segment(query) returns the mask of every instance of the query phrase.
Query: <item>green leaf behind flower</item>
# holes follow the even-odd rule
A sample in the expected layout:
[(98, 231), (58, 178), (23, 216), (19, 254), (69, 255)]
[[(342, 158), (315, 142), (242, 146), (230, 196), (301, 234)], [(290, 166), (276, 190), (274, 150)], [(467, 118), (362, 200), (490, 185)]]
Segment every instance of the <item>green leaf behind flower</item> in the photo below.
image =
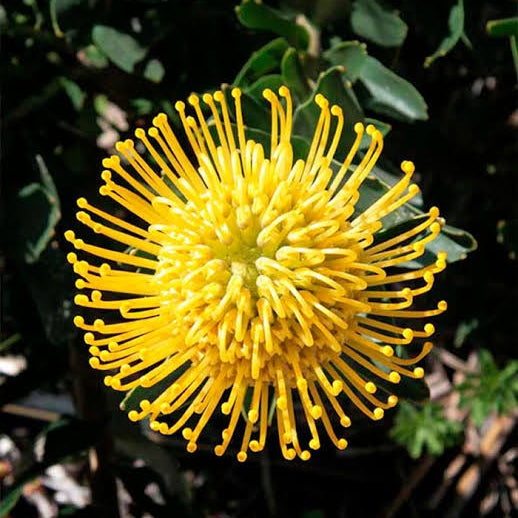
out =
[(358, 41), (345, 41), (331, 47), (331, 48), (323, 53), (324, 58), (328, 60), (333, 66), (342, 66), (344, 69), (343, 73), (347, 80), (351, 81), (353, 84), (358, 79), (368, 56), (365, 44)]
[(371, 96), (366, 103), (369, 108), (379, 113), (393, 117), (397, 119), (410, 122), (418, 120), (425, 120), (428, 118), (426, 102), (416, 88), (410, 83), (384, 66), (382, 63), (372, 56), (367, 56), (359, 74), (359, 79), (363, 84)]
[(276, 38), (253, 53), (249, 59), (241, 69), (233, 83), (234, 86), (242, 88), (251, 84), (261, 78), (263, 75), (271, 73), (279, 69), (283, 57), (289, 46), (284, 38)]
[(344, 84), (342, 77), (342, 69), (339, 67), (333, 67), (321, 74), (310, 98), (305, 102), (297, 107), (294, 113), (293, 120), (293, 132), (304, 137), (311, 141), (320, 113), (320, 109), (314, 100), (317, 94), (322, 94), (329, 102), (330, 106), (335, 104), (342, 108), (345, 119), (344, 126), (340, 140), (339, 149), (346, 151), (350, 148), (356, 137), (354, 130), (354, 125), (358, 122), (362, 122), (364, 118), (363, 112), (351, 87)]

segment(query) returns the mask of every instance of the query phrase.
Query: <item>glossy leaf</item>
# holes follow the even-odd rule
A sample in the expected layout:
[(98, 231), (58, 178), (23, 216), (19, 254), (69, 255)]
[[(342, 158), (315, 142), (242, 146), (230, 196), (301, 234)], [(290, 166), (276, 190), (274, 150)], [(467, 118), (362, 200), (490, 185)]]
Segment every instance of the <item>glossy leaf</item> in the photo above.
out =
[(363, 112), (352, 89), (344, 84), (342, 77), (342, 72), (340, 67), (332, 67), (322, 74), (319, 78), (310, 98), (304, 103), (297, 107), (294, 113), (293, 124), (293, 129), (294, 133), (311, 140), (320, 114), (320, 109), (314, 100), (316, 95), (320, 93), (327, 98), (331, 106), (335, 104), (341, 107), (344, 113), (345, 121), (340, 141), (339, 148), (345, 155), (352, 144), (356, 136), (353, 128), (356, 123), (363, 121)]
[(438, 48), (434, 53), (426, 58), (424, 64), (425, 67), (429, 67), (435, 60), (446, 55), (450, 51), (451, 51), (463, 35), (464, 29), (464, 11), (463, 0), (458, 0), (456, 5), (451, 8), (448, 20), (449, 35), (443, 39)]
[(407, 25), (403, 21), (396, 12), (385, 9), (375, 0), (356, 0), (353, 4), (353, 9), (351, 17), (351, 24), (355, 33), (382, 46), (389, 47), (394, 47), (401, 46), (405, 39), (408, 29)]
[(244, 0), (241, 5), (236, 7), (237, 15), (242, 24), (249, 28), (267, 30), (275, 33), (285, 38), (290, 44), (299, 49), (307, 50), (309, 42), (309, 35), (304, 27), (296, 24), (293, 18), (287, 17), (279, 11), (271, 8), (257, 0)]
[(368, 91), (371, 97), (368, 101), (367, 106), (376, 112), (406, 121), (425, 120), (428, 118), (427, 111), (427, 106), (422, 96), (413, 85), (387, 68), (379, 61), (371, 56), (367, 56), (361, 70), (359, 79)]
[(345, 41), (333, 46), (323, 53), (324, 58), (328, 60), (333, 66), (342, 66), (344, 69), (343, 73), (347, 79), (353, 83), (357, 80), (361, 73), (362, 68), (368, 55), (366, 49), (366, 45), (357, 41)]
[(264, 75), (278, 70), (284, 54), (289, 47), (288, 44), (284, 38), (277, 38), (253, 53), (249, 59), (242, 68), (234, 80), (233, 85), (242, 88), (258, 80)]
[(147, 51), (136, 39), (131, 36), (112, 27), (101, 25), (95, 25), (92, 32), (92, 39), (95, 44), (116, 66), (129, 73), (133, 72), (135, 64), (141, 61), (146, 55)]

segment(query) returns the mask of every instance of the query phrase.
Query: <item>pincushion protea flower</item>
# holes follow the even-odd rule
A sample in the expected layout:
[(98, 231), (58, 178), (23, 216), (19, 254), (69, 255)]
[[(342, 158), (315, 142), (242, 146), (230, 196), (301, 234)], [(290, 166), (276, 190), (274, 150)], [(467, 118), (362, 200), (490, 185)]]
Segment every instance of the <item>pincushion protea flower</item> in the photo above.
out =
[[(434, 264), (417, 269), (393, 270), (423, 254), (426, 245), (440, 232), (437, 207), (402, 233), (384, 239), (378, 235), (384, 218), (415, 196), (419, 189), (410, 182), (414, 167), (408, 160), (402, 163), (403, 178), (360, 214), (355, 211), (361, 185), (375, 164), (383, 148), (382, 134), (372, 126), (355, 125), (356, 138), (349, 152), (337, 149), (344, 122), (342, 111), (319, 94), (314, 98), (321, 111), (307, 158), (294, 161), (291, 142), (292, 104), (289, 89), (281, 86), (278, 96), (268, 89), (263, 94), (271, 106), (271, 151), (246, 137), (239, 89), (232, 90), (236, 124), (232, 123), (223, 92), (201, 98), (212, 116), (207, 121), (195, 94), (188, 98), (196, 116), (186, 116), (184, 102), (175, 103), (191, 149), (184, 152), (163, 113), (155, 117), (148, 132), (136, 129), (137, 144), (130, 139), (116, 145), (119, 155), (104, 159), (101, 192), (138, 218), (138, 225), (106, 212), (79, 198), (77, 218), (83, 224), (115, 242), (113, 249), (86, 243), (67, 230), (66, 237), (79, 251), (96, 257), (96, 265), (71, 253), (67, 257), (80, 277), (75, 286), (91, 292), (75, 296), (76, 305), (113, 312), (109, 324), (99, 318), (88, 324), (80, 315), (74, 319), (90, 349), (92, 367), (113, 372), (104, 378), (106, 385), (123, 392), (138, 388), (152, 395), (140, 402), (140, 411), (129, 411), (132, 422), (149, 417), (151, 429), (169, 435), (181, 430), (189, 452), (195, 452), (200, 435), (215, 412), (230, 416), (214, 453), (222, 456), (239, 426), (241, 442), (237, 458), (244, 462), (248, 451), (258, 452), (265, 447), (271, 403), (275, 413), (280, 447), (286, 459), (311, 457), (302, 440), (305, 435), (310, 449), (319, 449), (322, 428), (339, 450), (348, 445), (337, 429), (351, 425), (343, 406), (350, 401), (373, 420), (381, 419), (385, 409), (395, 406), (398, 398), (385, 389), (404, 377), (422, 378), (424, 369), (413, 366), (432, 349), (429, 341), (404, 358), (395, 355), (395, 345), (414, 349), (414, 340), (429, 337), (435, 329), (429, 322), (421, 329), (413, 329), (400, 322), (437, 315), (447, 308), (442, 300), (434, 310), (409, 310), (415, 297), (431, 289), (435, 274), (445, 268), (445, 254), (440, 254)], [(365, 132), (371, 138), (367, 152), (352, 165)], [(332, 158), (345, 154), (338, 171), (331, 171)], [(165, 388), (157, 394), (157, 383)]]

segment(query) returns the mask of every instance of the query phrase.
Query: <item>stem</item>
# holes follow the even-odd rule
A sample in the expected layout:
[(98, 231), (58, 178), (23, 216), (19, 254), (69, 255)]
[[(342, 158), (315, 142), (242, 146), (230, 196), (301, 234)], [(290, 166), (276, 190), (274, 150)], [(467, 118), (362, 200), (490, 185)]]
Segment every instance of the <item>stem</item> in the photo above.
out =
[[(89, 453), (90, 483), (92, 494), (92, 503), (95, 510), (95, 516), (99, 518), (120, 518), (116, 481), (111, 466), (111, 461), (113, 454), (113, 439), (110, 426), (106, 425), (98, 444), (92, 448)], [(73, 394), (78, 414), (85, 420), (98, 423), (108, 419), (111, 413), (106, 399), (103, 385), (89, 367), (86, 355), (73, 345), (70, 348), (70, 367), (72, 372)]]
[(517, 82), (518, 80), (518, 40), (516, 36), (511, 36), (510, 39), (511, 53), (512, 51), (513, 61), (514, 65), (517, 76)]

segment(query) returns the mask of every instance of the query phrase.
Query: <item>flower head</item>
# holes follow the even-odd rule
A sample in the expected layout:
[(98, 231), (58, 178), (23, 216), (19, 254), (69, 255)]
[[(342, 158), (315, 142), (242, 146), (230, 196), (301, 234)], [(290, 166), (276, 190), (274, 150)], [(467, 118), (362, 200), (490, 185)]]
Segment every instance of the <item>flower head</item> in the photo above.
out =
[[(77, 218), (83, 224), (114, 242), (113, 249), (89, 244), (68, 231), (65, 237), (81, 252), (95, 258), (92, 263), (71, 252), (67, 257), (78, 275), (77, 288), (90, 293), (75, 296), (76, 305), (112, 312), (108, 323), (99, 318), (88, 324), (81, 315), (74, 319), (91, 351), (91, 367), (112, 372), (105, 377), (105, 384), (119, 391), (139, 390), (150, 393), (128, 417), (134, 421), (149, 417), (151, 429), (168, 435), (181, 431), (190, 452), (195, 451), (201, 432), (216, 412), (230, 417), (214, 453), (222, 456), (234, 435), (240, 437), (238, 460), (265, 447), (271, 403), (283, 457), (309, 459), (309, 449), (318, 449), (323, 430), (340, 450), (348, 445), (340, 430), (351, 423), (343, 408), (350, 402), (375, 421), (398, 402), (388, 388), (404, 377), (422, 378), (424, 369), (413, 366), (431, 350), (431, 342), (414, 343), (433, 334), (433, 324), (409, 327), (403, 322), (437, 315), (447, 308), (442, 300), (434, 310), (409, 310), (415, 297), (431, 289), (435, 274), (445, 268), (445, 253), (431, 265), (415, 269), (394, 269), (419, 257), (441, 229), (436, 208), (397, 235), (382, 236), (383, 219), (417, 194), (418, 188), (410, 183), (414, 167), (410, 161), (402, 162), (402, 179), (364, 210), (357, 211), (360, 189), (380, 155), (383, 145), (382, 134), (372, 126), (355, 125), (356, 138), (350, 150), (337, 149), (344, 122), (342, 111), (317, 94), (320, 115), (306, 159), (294, 160), (291, 141), (292, 107), (289, 89), (281, 87), (278, 95), (267, 89), (263, 94), (271, 106), (270, 150), (246, 137), (239, 89), (232, 90), (234, 121), (222, 91), (201, 97), (210, 117), (206, 119), (198, 96), (188, 97), (195, 116), (186, 115), (184, 102), (175, 103), (190, 149), (183, 150), (163, 113), (154, 118), (150, 130), (136, 129), (136, 142), (129, 140), (116, 144), (119, 155), (104, 159), (100, 194), (109, 197), (134, 216), (131, 220), (105, 212), (80, 197)], [(361, 158), (355, 159), (364, 133), (370, 137), (370, 145)], [(395, 346), (411, 350), (403, 358), (395, 354)]]

